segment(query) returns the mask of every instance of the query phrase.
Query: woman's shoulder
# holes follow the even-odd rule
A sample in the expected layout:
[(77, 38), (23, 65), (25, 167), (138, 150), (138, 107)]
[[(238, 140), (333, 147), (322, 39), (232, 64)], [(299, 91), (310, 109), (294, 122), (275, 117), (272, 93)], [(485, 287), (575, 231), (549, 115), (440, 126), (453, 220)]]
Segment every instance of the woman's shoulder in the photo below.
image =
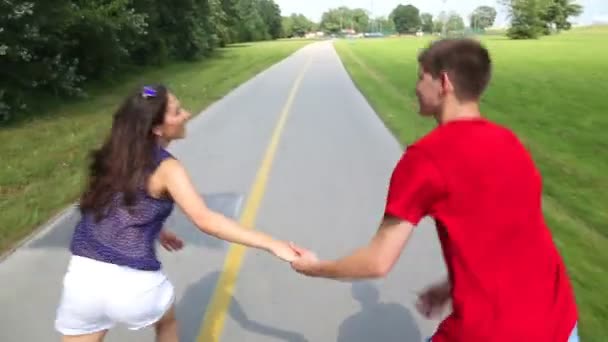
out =
[(175, 168), (180, 168), (181, 164), (176, 157), (162, 146), (156, 146), (154, 152), (154, 167), (151, 171), (153, 175), (166, 175), (173, 174)]
[(174, 157), (171, 153), (163, 149), (157, 153), (157, 164), (156, 173), (162, 174), (164, 176), (177, 176), (181, 173), (185, 171), (184, 167), (178, 159)]
[(155, 152), (155, 158), (157, 165), (159, 165), (164, 161), (168, 159), (176, 160), (175, 156), (163, 147), (161, 146), (157, 146)]

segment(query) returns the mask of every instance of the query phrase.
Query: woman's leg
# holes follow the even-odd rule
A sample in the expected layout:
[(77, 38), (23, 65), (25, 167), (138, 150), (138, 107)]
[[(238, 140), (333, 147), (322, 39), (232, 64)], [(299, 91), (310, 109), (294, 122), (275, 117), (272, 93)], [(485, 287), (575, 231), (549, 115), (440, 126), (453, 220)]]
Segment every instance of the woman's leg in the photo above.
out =
[(172, 305), (171, 309), (169, 309), (163, 317), (155, 324), (156, 338), (156, 342), (179, 342), (178, 331), (178, 324), (176, 318), (175, 311), (175, 307), (176, 306)]
[(73, 336), (65, 336), (65, 334), (62, 338), (62, 342), (102, 342), (104, 338), (107, 333), (107, 329), (102, 331), (90, 334)]

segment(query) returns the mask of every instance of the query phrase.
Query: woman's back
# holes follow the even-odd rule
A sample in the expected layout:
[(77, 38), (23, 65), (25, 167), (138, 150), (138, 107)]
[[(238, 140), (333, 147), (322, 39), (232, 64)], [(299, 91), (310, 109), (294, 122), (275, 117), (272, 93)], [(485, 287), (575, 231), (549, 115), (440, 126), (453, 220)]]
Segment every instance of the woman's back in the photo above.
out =
[[(82, 217), (75, 229), (70, 249), (74, 255), (85, 257), (100, 261), (142, 270), (160, 270), (160, 263), (156, 257), (155, 246), (155, 241), (162, 228), (165, 221), (172, 211), (175, 203), (169, 199), (158, 199), (150, 196), (148, 191), (142, 188), (137, 191), (135, 204), (129, 208), (124, 205), (123, 195), (119, 193), (115, 194), (100, 220), (96, 220), (94, 213), (90, 212), (82, 213)], [(156, 168), (164, 159), (173, 158), (171, 154), (160, 146), (154, 151)]]

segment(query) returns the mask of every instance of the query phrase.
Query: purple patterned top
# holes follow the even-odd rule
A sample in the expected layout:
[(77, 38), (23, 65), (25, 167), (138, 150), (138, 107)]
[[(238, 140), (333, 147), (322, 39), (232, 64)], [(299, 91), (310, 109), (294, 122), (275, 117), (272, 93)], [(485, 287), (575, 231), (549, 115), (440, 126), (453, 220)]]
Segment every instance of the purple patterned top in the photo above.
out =
[[(70, 248), (72, 254), (100, 261), (147, 271), (159, 270), (161, 265), (156, 255), (155, 242), (159, 235), (164, 223), (173, 210), (174, 202), (169, 199), (154, 199), (143, 189), (138, 193), (136, 203), (131, 209), (131, 214), (122, 204), (122, 197), (120, 193), (116, 195), (106, 216), (96, 223), (92, 214), (84, 214), (75, 229)], [(174, 158), (171, 154), (161, 147), (156, 150), (156, 167), (167, 158)]]

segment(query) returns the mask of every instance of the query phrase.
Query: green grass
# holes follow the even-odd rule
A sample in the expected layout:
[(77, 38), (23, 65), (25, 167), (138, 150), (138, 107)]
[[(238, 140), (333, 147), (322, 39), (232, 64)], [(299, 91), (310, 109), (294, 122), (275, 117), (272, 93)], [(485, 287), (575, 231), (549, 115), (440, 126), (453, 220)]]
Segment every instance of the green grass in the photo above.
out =
[[(608, 226), (608, 101), (605, 96), (608, 82), (608, 27), (594, 27), (581, 29), (533, 41), (514, 41), (496, 36), (480, 38), (491, 52), (495, 65), (493, 80), (482, 102), (482, 111), (490, 118), (513, 129), (528, 146), (544, 177), (544, 209), (556, 242), (564, 257), (574, 284), (581, 315), (581, 334), (584, 341), (603, 341), (608, 334)], [(434, 124), (418, 116), (414, 89), (416, 80), (418, 51), (427, 45), (431, 38), (410, 38), (378, 39), (336, 42), (338, 52), (355, 82), (385, 122), (403, 144), (410, 143), (430, 130)]]
[(90, 99), (58, 105), (28, 121), (22, 121), (7, 127), (0, 128), (0, 155), (2, 159), (0, 167), (0, 252), (5, 251), (30, 233), (39, 225), (76, 200), (82, 187), (86, 171), (87, 155), (90, 149), (99, 143), (110, 127), (112, 114), (129, 90), (140, 84), (161, 82), (167, 84), (193, 114), (198, 112), (262, 70), (279, 61), (309, 42), (302, 40), (241, 44), (218, 50), (215, 56), (201, 62), (173, 64), (159, 69), (150, 68), (134, 71), (113, 84), (98, 84), (90, 87)]

